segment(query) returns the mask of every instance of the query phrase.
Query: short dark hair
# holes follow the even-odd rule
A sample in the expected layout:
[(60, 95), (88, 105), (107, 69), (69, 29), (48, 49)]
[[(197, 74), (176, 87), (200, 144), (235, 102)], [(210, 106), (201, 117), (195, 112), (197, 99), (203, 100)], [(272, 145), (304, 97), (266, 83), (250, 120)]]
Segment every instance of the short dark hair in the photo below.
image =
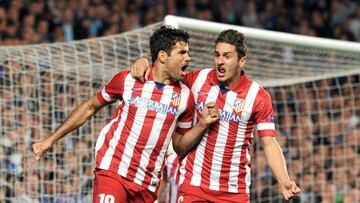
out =
[(244, 35), (240, 32), (232, 29), (228, 29), (221, 32), (215, 42), (215, 46), (218, 43), (223, 42), (221, 43), (226, 43), (234, 45), (238, 54), (240, 58), (247, 55), (247, 43), (246, 43)]
[(170, 26), (162, 26), (153, 33), (150, 38), (150, 46), (152, 62), (154, 63), (156, 61), (159, 51), (165, 51), (169, 56), (170, 54), (173, 46), (178, 42), (184, 42), (188, 44), (189, 42), (189, 35), (186, 31), (174, 28)]

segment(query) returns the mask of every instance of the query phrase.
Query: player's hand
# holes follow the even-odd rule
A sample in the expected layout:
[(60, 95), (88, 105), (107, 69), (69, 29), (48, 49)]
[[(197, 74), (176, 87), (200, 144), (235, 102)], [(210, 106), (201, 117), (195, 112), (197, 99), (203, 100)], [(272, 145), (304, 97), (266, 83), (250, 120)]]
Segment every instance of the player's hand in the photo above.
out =
[(218, 108), (215, 104), (214, 102), (210, 102), (206, 104), (201, 114), (200, 122), (201, 122), (206, 125), (209, 125), (219, 120), (220, 118), (220, 114)]
[(294, 181), (288, 180), (290, 181), (285, 181), (284, 183), (280, 184), (280, 189), (283, 196), (286, 200), (292, 199), (292, 198), (296, 196), (300, 193), (300, 189), (299, 188)]
[(150, 73), (150, 66), (149, 62), (147, 58), (138, 58), (131, 66), (131, 73), (132, 77), (133, 77), (140, 80), (140, 81), (144, 82), (149, 79), (148, 78)]
[(44, 156), (49, 149), (50, 149), (52, 145), (50, 141), (47, 139), (44, 140), (39, 142), (34, 143), (32, 146), (33, 151), (36, 159), (40, 159), (40, 157)]

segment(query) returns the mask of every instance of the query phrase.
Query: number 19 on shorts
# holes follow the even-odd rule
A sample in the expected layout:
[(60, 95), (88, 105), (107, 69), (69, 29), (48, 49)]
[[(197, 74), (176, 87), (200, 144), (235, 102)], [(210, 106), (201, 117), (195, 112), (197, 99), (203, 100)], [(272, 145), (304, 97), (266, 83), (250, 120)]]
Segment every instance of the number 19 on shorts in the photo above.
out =
[(113, 195), (107, 194), (101, 193), (103, 194), (99, 194), (100, 199), (100, 203), (114, 203), (115, 201), (115, 199)]

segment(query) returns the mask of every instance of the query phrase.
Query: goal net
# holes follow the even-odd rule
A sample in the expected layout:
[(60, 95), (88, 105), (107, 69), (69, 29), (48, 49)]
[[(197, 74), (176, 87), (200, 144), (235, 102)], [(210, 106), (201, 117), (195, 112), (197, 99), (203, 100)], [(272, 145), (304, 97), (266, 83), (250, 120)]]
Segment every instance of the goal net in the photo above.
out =
[[(41, 140), (58, 127), (75, 106), (96, 93), (111, 77), (115, 72), (129, 68), (132, 62), (140, 56), (149, 56), (148, 38), (163, 22), (114, 36), (65, 43), (45, 44), (28, 46), (0, 47), (0, 201), (37, 202), (55, 201), (74, 202), (91, 202), (95, 143), (101, 129), (111, 117), (114, 110), (113, 105), (103, 109), (78, 130), (73, 132), (53, 147), (44, 159), (35, 160), (31, 150), (32, 142)], [(233, 28), (243, 32), (249, 44), (249, 59), (245, 69), (253, 79), (264, 86), (272, 96), (277, 126), (277, 139), (282, 148), (286, 158), (290, 175), (297, 181), (303, 191), (300, 197), (301, 202), (338, 201), (359, 201), (360, 197), (360, 60), (360, 45), (356, 43), (334, 41), (252, 29), (170, 16), (166, 18), (165, 22), (189, 31), (191, 35), (190, 52), (192, 58), (191, 67), (195, 69), (213, 66), (213, 55), (214, 41), (218, 33), (224, 29)], [(264, 154), (256, 139), (253, 150), (252, 165), (253, 174), (251, 194), (252, 202), (277, 202), (282, 201), (273, 175), (266, 165)]]
[[(164, 19), (166, 23), (189, 31), (192, 38), (190, 49), (193, 64), (198, 68), (213, 67), (214, 42), (219, 32), (231, 28), (243, 32), (249, 45), (248, 62), (245, 69), (252, 79), (263, 85), (271, 95), (273, 102), (277, 131), (276, 138), (282, 148), (287, 162), (289, 174), (295, 180), (302, 190), (300, 197), (292, 202), (360, 202), (360, 44), (340, 41), (295, 35), (222, 24), (172, 16), (168, 16)], [(264, 153), (255, 134), (252, 161), (252, 177), (251, 202), (283, 202), (282, 198), (273, 174), (267, 166)]]

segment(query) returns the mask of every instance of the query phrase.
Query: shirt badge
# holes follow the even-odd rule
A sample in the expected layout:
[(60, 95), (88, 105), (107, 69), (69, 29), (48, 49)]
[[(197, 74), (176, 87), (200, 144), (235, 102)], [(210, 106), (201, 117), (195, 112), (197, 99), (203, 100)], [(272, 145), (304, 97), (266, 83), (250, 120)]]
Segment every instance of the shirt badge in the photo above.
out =
[(181, 98), (181, 95), (177, 93), (172, 93), (172, 97), (171, 102), (173, 105), (174, 106), (179, 106)]
[(245, 100), (237, 98), (236, 98), (234, 103), (233, 106), (233, 110), (237, 113), (241, 112), (242, 111), (243, 111), (245, 104)]

